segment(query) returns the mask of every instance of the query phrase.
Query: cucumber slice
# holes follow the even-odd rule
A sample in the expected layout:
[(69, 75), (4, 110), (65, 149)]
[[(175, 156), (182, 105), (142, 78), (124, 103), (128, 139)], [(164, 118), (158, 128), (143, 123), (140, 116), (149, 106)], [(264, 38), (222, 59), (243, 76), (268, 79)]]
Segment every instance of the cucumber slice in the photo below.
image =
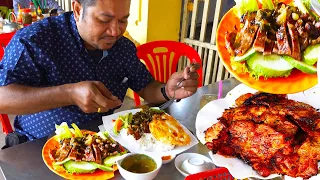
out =
[(110, 156), (105, 158), (103, 164), (107, 166), (111, 166), (115, 164), (115, 161), (118, 160), (116, 159), (122, 155), (119, 153), (113, 156)]
[(248, 59), (253, 56), (256, 52), (254, 49), (255, 48), (252, 48), (248, 50), (244, 55), (240, 56), (235, 56), (233, 60), (237, 62), (242, 62)]
[(251, 58), (247, 60), (247, 65), (250, 72), (253, 76), (258, 78), (261, 76), (268, 78), (275, 77), (284, 77), (288, 76), (291, 72), (293, 68), (294, 67), (281, 57), (282, 56), (271, 54), (273, 55), (262, 55), (262, 53), (255, 53)]
[(304, 52), (303, 56), (303, 60), (302, 61), (307, 64), (310, 65), (314, 65), (318, 60), (320, 49), (320, 44), (315, 44), (317, 45), (309, 45)]
[(95, 167), (104, 171), (111, 171), (112, 172), (113, 171), (113, 167), (108, 166), (99, 164), (94, 162), (90, 162), (90, 164), (94, 165)]
[(67, 158), (60, 162), (55, 162), (52, 164), (57, 165), (61, 165), (71, 160), (68, 156)]
[(310, 74), (316, 74), (317, 72), (317, 68), (311, 65), (309, 65), (303, 62), (296, 60), (293, 58), (289, 56), (284, 56), (283, 58), (294, 67), (300, 70), (305, 73)]
[(69, 161), (65, 163), (64, 162), (64, 166), (67, 172), (72, 173), (90, 173), (94, 172), (97, 168), (96, 166), (88, 162), (81, 161), (77, 162), (72, 160), (70, 161)]

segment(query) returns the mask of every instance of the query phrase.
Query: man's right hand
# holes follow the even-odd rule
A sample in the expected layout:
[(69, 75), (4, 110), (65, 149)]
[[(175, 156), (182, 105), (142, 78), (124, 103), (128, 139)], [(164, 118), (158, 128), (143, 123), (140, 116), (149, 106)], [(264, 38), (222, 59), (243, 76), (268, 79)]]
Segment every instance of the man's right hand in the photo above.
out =
[(112, 95), (112, 94), (105, 86), (102, 82), (98, 81), (84, 81), (78, 83), (72, 84), (70, 94), (71, 99), (73, 103), (74, 104), (80, 107), (83, 111), (87, 113), (91, 113), (98, 112), (99, 107), (100, 109), (99, 113), (100, 112), (106, 112), (121, 105), (122, 103), (117, 97)]

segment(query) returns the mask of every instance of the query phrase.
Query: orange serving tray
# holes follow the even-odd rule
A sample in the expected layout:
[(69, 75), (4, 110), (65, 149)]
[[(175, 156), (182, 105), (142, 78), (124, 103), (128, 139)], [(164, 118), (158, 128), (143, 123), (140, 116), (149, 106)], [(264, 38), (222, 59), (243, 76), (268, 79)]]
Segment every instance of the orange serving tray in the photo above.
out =
[(235, 25), (239, 30), (240, 20), (236, 15), (235, 8), (232, 8), (225, 14), (220, 23), (217, 30), (217, 39), (216, 41), (218, 54), (223, 63), (226, 68), (233, 76), (246, 85), (259, 91), (276, 94), (290, 94), (300, 92), (308, 89), (314, 86), (318, 83), (317, 74), (307, 74), (295, 69), (291, 72), (290, 76), (286, 77), (270, 78), (266, 79), (263, 77), (256, 79), (250, 76), (249, 73), (239, 73), (233, 70), (231, 66), (230, 59), (230, 55), (228, 51), (225, 46), (226, 46), (225, 39), (225, 32), (234, 30)]
[[(53, 164), (51, 158), (50, 160), (49, 154), (50, 150), (56, 148), (54, 147), (59, 146), (59, 142), (57, 140), (56, 142), (55, 136), (51, 138), (50, 138), (45, 144), (42, 150), (42, 157), (45, 163), (50, 170), (56, 174), (66, 179), (88, 180), (99, 180), (104, 179), (102, 180), (113, 178), (114, 176), (114, 172), (109, 172), (98, 169), (94, 172), (93, 173), (77, 174), (71, 174), (64, 171), (63, 172), (57, 171), (53, 168)], [(84, 131), (91, 134), (95, 134), (97, 132), (87, 131), (86, 130)], [(117, 165), (113, 166), (115, 172), (117, 169)]]

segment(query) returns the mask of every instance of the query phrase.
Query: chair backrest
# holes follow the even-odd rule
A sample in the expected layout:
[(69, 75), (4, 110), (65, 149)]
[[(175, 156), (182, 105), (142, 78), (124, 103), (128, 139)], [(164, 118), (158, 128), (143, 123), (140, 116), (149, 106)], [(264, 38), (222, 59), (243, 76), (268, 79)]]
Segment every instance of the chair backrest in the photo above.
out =
[(186, 56), (192, 64), (195, 62), (199, 63), (201, 68), (197, 71), (200, 76), (199, 79), (199, 87), (203, 86), (202, 85), (202, 63), (199, 55), (196, 50), (189, 46), (183, 43), (174, 41), (152, 41), (137, 47), (137, 56), (143, 61), (150, 72), (155, 79), (161, 82), (165, 82), (169, 79), (170, 75), (177, 71), (178, 62), (181, 56)]
[(6, 33), (0, 34), (0, 61), (1, 61), (4, 54), (4, 50), (7, 45), (10, 41), (13, 36), (14, 36), (15, 32), (11, 32), (13, 33)]
[[(174, 41), (170, 41), (164, 40), (166, 41), (155, 41), (144, 44), (137, 47), (137, 55), (140, 60), (144, 62), (149, 71), (155, 79), (161, 82), (166, 83), (170, 77), (170, 75), (177, 71), (178, 62), (181, 56), (186, 56), (189, 60), (192, 63), (196, 62), (200, 64), (200, 69), (196, 72), (200, 75), (199, 80), (198, 88), (202, 86), (202, 63), (199, 54), (191, 47), (183, 43)], [(138, 94), (134, 92), (134, 100), (136, 106), (140, 106), (140, 98)]]
[[(4, 49), (7, 44), (8, 44), (15, 33), (16, 32), (14, 32), (10, 33), (0, 34), (0, 61), (1, 61), (4, 54)], [(11, 125), (7, 114), (0, 114), (0, 120), (2, 127), (2, 129), (3, 133), (7, 134), (13, 132), (12, 126)]]

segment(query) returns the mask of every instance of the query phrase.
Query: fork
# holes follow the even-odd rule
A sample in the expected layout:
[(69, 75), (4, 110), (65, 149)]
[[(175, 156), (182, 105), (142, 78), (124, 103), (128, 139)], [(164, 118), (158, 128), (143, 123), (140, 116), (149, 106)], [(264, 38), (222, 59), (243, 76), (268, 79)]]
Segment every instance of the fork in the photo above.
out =
[(184, 79), (182, 79), (177, 83), (176, 88), (174, 91), (174, 95), (173, 96), (170, 100), (159, 106), (159, 109), (162, 110), (166, 109), (167, 108), (172, 105), (175, 100), (176, 100), (175, 98), (176, 90), (179, 89), (180, 84), (187, 79), (182, 78)]

